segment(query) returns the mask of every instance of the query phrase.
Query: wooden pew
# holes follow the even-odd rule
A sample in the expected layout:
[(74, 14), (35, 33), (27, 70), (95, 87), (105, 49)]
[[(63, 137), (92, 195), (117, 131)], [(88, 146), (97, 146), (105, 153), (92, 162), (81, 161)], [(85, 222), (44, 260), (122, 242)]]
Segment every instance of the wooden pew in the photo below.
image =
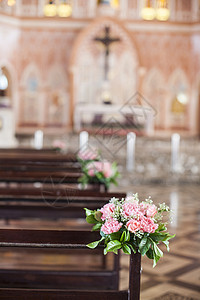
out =
[(16, 170), (2, 171), (0, 169), (0, 182), (11, 183), (11, 182), (16, 183), (35, 183), (33, 182), (48, 183), (60, 184), (63, 183), (78, 183), (78, 179), (82, 176), (82, 172), (73, 171), (75, 172), (66, 171), (66, 172), (58, 170), (57, 172), (55, 168), (55, 171), (51, 173), (52, 172), (44, 171), (15, 171)]
[[(140, 279), (141, 257), (139, 253), (133, 254), (133, 252), (130, 256), (129, 283), (129, 289), (124, 291), (118, 291), (119, 275), (119, 255), (114, 255), (115, 260), (113, 270), (107, 272), (106, 270), (99, 271), (85, 272), (72, 271), (68, 273), (51, 273), (52, 282), (49, 288), (40, 289), (41, 281), (46, 284), (50, 282), (50, 277), (45, 281), (47, 274), (41, 273), (40, 276), (34, 272), (27, 275), (20, 270), (4, 270), (0, 269), (0, 299), (23, 299), (34, 300), (42, 299), (55, 300), (59, 299), (88, 300), (100, 300), (104, 299), (113, 300), (139, 300), (140, 296)], [(18, 230), (10, 229), (4, 230), (0, 229), (0, 247), (17, 248), (36, 248), (73, 249), (73, 251), (83, 248), (84, 250), (86, 244), (99, 238), (98, 232), (72, 231), (32, 230)], [(79, 282), (82, 286), (77, 289)], [(39, 287), (35, 286), (38, 281)], [(63, 284), (64, 282), (64, 287), (60, 288)], [(34, 289), (30, 286), (34, 286)]]
[(26, 152), (31, 153), (48, 153), (57, 152), (57, 149), (53, 147), (46, 147), (39, 149), (38, 149), (31, 147), (19, 146), (21, 147), (9, 148), (0, 148), (0, 154), (3, 153), (28, 153)]
[[(3, 153), (5, 154), (0, 154), (0, 183), (4, 183), (8, 185), (12, 183), (19, 184), (30, 184), (39, 183), (44, 185), (51, 184), (70, 184), (78, 188), (79, 184), (79, 179), (82, 175), (82, 172), (80, 164), (77, 160), (76, 155), (72, 154), (65, 155), (53, 153), (54, 154), (39, 154), (35, 155), (16, 153), (9, 154)], [(87, 186), (89, 189), (93, 189), (97, 191), (108, 191), (104, 184), (93, 184), (93, 183)]]
[(20, 171), (33, 170), (53, 171), (57, 170), (62, 171), (72, 170), (80, 171), (81, 167), (79, 162), (74, 154), (69, 154), (65, 155), (58, 153), (48, 153), (44, 155), (44, 153), (34, 153), (30, 155), (30, 153), (26, 153), (24, 154), (19, 152), (13, 153), (8, 152), (8, 153), (0, 153), (0, 170), (4, 171), (9, 170), (22, 170)]
[(0, 191), (0, 219), (5, 219), (5, 220), (33, 218), (50, 219), (56, 220), (62, 218), (85, 218), (85, 212), (83, 208), (86, 207), (90, 209), (97, 209), (107, 203), (112, 197), (121, 198), (125, 198), (127, 194), (123, 193), (110, 192), (102, 193), (94, 191), (72, 189), (68, 188), (64, 189), (48, 189), (44, 190), (35, 188), (12, 188), (8, 189), (2, 188)]
[(54, 153), (7, 153), (0, 153), (0, 164), (5, 164), (9, 163), (18, 164), (27, 164), (35, 162), (38, 163), (42, 162), (43, 163), (54, 163), (52, 162), (59, 164), (77, 162), (77, 158), (75, 154), (66, 154), (56, 153), (52, 152)]

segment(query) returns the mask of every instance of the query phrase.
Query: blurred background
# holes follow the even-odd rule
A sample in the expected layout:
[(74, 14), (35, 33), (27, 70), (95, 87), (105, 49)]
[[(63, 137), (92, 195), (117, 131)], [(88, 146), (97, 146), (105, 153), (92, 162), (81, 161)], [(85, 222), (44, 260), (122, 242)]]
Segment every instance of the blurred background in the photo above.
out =
[[(104, 159), (117, 162), (121, 176), (117, 187), (111, 187), (111, 191), (138, 192), (143, 199), (151, 195), (155, 202), (166, 202), (173, 211), (169, 228), (172, 233), (176, 233), (176, 237), (172, 242), (170, 253), (165, 255), (162, 261), (154, 270), (144, 258), (142, 277), (141, 296), (144, 300), (199, 299), (200, 249), (199, 245), (200, 141), (200, 0), (194, 0), (77, 0), (57, 0), (53, 1), (41, 0), (0, 0), (0, 148), (53, 148), (56, 139), (63, 143), (63, 153), (77, 153), (85, 143), (100, 151)], [(122, 287), (126, 286), (127, 259), (124, 255), (122, 271)]]

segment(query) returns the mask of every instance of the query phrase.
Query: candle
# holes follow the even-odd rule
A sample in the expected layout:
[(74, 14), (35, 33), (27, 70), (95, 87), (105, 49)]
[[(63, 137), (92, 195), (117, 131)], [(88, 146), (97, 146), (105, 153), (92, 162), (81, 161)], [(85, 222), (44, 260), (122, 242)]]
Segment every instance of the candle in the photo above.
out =
[(79, 149), (82, 150), (86, 149), (88, 147), (88, 143), (89, 135), (87, 131), (83, 131), (80, 133), (79, 140)]
[(43, 147), (43, 131), (39, 130), (38, 129), (35, 133), (34, 138), (34, 148), (37, 149), (42, 149)]
[(171, 213), (170, 211), (171, 226), (173, 227), (177, 227), (178, 221), (178, 213), (179, 209), (178, 211), (179, 205), (179, 197), (177, 192), (171, 192), (170, 195), (170, 207)]
[(179, 169), (179, 155), (180, 139), (180, 135), (176, 133), (174, 133), (171, 138), (171, 167), (173, 172), (177, 172)]
[(136, 134), (132, 132), (131, 132), (127, 134), (127, 156), (126, 167), (128, 171), (130, 171), (134, 170), (135, 166), (135, 148)]

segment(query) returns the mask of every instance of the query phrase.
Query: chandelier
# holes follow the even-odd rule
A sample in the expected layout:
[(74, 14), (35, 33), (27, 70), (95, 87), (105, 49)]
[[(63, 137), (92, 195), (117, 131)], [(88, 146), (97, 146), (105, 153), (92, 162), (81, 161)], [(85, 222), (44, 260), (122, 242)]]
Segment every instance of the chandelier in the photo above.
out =
[[(10, 6), (14, 6), (16, 4), (16, 0), (7, 0), (7, 5)], [(2, 1), (3, 0), (0, 0), (0, 4)]]
[(58, 0), (50, 1), (52, 0), (47, 0), (43, 10), (45, 16), (49, 17), (53, 17), (57, 16), (62, 17), (67, 17), (71, 16), (72, 12), (72, 1), (68, 0)]
[(16, 2), (15, 0), (7, 0), (7, 5), (10, 6), (14, 6)]
[[(145, 4), (141, 11), (141, 17), (145, 20), (152, 20), (156, 19), (160, 21), (166, 21), (169, 19), (170, 13), (168, 6), (168, 0), (158, 0), (154, 1), (150, 0), (145, 0)], [(156, 4), (154, 8), (154, 3)]]

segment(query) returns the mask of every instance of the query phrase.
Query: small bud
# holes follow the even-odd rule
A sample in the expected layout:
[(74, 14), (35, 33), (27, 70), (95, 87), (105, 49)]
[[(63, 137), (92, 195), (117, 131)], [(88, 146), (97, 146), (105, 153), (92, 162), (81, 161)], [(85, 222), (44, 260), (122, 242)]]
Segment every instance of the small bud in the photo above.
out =
[(95, 219), (100, 222), (101, 222), (101, 218), (102, 214), (100, 211), (96, 211), (95, 214)]

